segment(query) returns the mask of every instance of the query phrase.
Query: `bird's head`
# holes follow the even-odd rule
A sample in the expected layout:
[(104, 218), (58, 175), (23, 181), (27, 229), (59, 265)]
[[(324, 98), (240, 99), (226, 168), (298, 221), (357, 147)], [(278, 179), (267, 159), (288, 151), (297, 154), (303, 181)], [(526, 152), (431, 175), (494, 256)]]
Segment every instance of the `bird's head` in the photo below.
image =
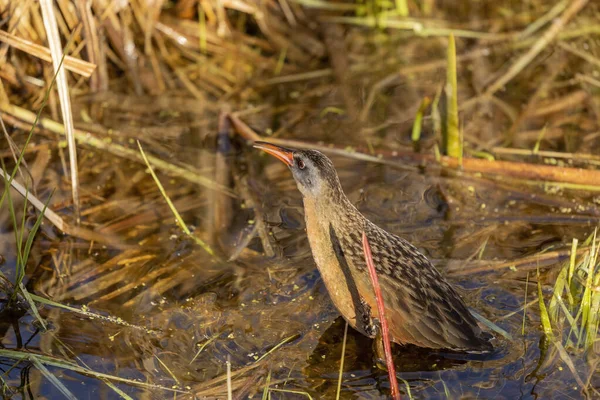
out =
[(313, 198), (322, 198), (325, 196), (336, 197), (342, 194), (341, 186), (335, 169), (330, 159), (320, 152), (315, 150), (291, 149), (275, 145), (265, 142), (255, 142), (254, 147), (262, 150), (274, 156), (286, 164), (290, 169), (300, 191), (304, 197)]

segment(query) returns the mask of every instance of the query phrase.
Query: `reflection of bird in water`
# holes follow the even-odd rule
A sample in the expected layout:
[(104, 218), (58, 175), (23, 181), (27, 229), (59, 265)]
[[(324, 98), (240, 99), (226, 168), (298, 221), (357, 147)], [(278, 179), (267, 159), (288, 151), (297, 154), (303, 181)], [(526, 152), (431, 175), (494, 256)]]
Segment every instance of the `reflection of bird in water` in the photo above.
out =
[(303, 196), (307, 233), (314, 259), (333, 302), (342, 315), (353, 328), (370, 337), (375, 334), (370, 318), (377, 317), (376, 302), (363, 255), (361, 237), (364, 230), (371, 245), (374, 264), (378, 273), (392, 340), (397, 343), (409, 343), (424, 347), (458, 350), (484, 351), (493, 349), (461, 298), (424, 255), (404, 239), (383, 230), (365, 218), (350, 202), (344, 194), (335, 169), (331, 161), (320, 152), (312, 150), (293, 150), (257, 141), (254, 146), (282, 160), (290, 169)]

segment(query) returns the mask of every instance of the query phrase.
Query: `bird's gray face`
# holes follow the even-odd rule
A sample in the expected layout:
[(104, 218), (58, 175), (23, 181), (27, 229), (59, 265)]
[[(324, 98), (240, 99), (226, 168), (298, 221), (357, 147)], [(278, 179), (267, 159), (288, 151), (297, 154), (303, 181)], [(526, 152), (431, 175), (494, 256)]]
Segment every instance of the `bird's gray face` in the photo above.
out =
[(318, 197), (323, 190), (323, 181), (317, 166), (316, 166), (314, 161), (307, 156), (305, 151), (294, 151), (293, 164), (290, 168), (299, 190), (306, 197)]
[(290, 149), (264, 142), (256, 142), (254, 146), (274, 156), (285, 163), (290, 169), (299, 189), (304, 197), (317, 198), (328, 195), (337, 195), (341, 193), (342, 189), (333, 164), (326, 156), (319, 152), (314, 150), (300, 150)]
[(332, 191), (338, 190), (340, 184), (332, 162), (326, 156), (319, 152), (314, 150), (297, 150), (293, 152), (293, 162), (290, 168), (300, 191), (304, 197), (322, 198), (325, 195), (331, 194)]

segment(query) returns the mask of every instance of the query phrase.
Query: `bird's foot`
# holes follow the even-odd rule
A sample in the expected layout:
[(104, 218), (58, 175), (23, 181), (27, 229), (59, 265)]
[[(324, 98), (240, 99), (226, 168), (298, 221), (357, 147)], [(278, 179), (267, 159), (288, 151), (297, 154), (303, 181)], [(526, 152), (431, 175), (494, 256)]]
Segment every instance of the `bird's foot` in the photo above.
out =
[(383, 345), (383, 338), (381, 334), (380, 323), (378, 319), (371, 316), (371, 309), (369, 305), (362, 297), (359, 312), (362, 329), (367, 336), (373, 339), (374, 362), (377, 367), (382, 370), (387, 370), (385, 359), (385, 353)]
[(379, 329), (379, 322), (376, 318), (374, 321), (375, 337), (373, 341), (373, 350), (374, 354), (373, 357), (373, 361), (376, 367), (382, 370), (387, 371), (387, 367), (384, 347), (383, 344), (383, 337), (381, 333), (381, 329)]

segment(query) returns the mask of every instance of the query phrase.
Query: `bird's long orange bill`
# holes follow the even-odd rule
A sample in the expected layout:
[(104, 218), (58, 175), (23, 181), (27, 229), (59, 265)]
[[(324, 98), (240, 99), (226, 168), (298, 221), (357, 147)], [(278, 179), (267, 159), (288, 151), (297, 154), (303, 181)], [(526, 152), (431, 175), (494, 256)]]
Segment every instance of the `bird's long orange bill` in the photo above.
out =
[(274, 156), (289, 166), (293, 166), (293, 150), (289, 149), (266, 142), (258, 141), (254, 143), (253, 147), (260, 149)]

